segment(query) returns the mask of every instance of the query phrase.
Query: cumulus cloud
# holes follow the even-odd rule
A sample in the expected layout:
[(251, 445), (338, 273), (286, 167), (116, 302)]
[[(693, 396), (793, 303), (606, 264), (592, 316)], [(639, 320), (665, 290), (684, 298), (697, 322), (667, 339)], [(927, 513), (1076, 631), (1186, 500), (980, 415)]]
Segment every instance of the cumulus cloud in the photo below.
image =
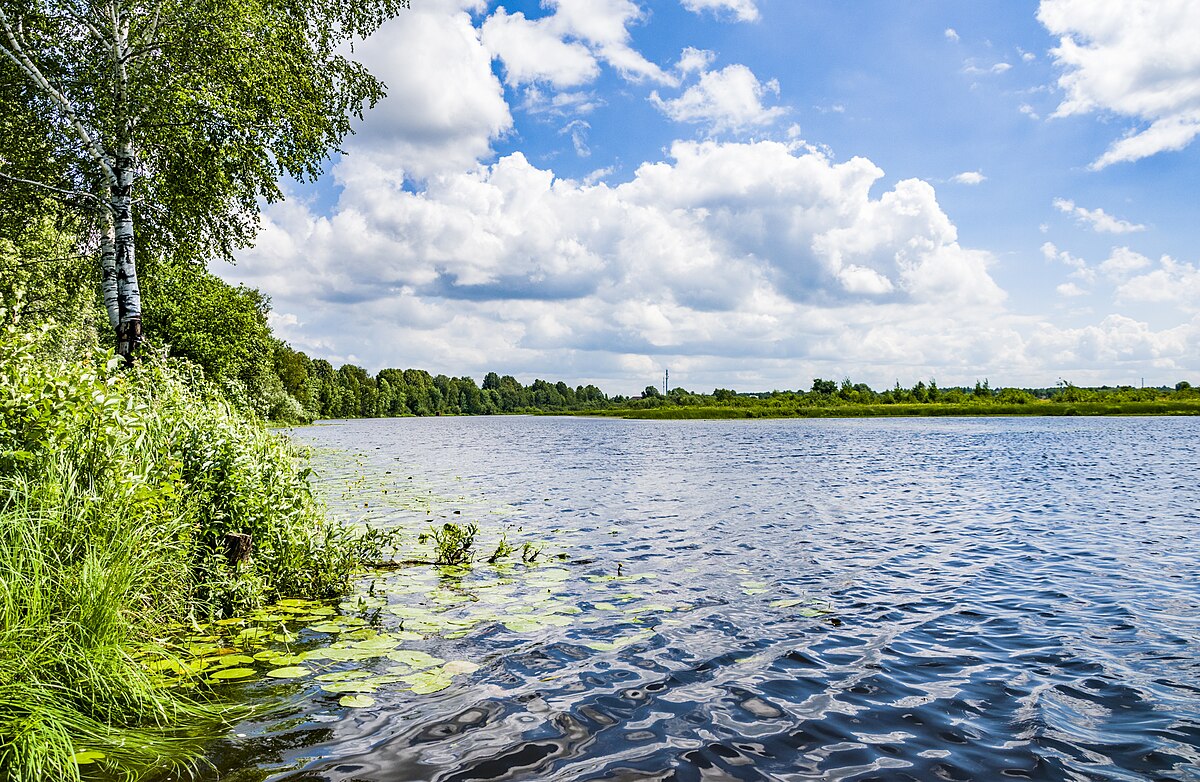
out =
[(778, 81), (760, 82), (750, 69), (740, 64), (734, 64), (718, 71), (703, 71), (697, 83), (689, 87), (678, 98), (663, 100), (655, 90), (650, 97), (651, 102), (668, 117), (677, 122), (705, 124), (711, 132), (717, 133), (725, 131), (741, 132), (752, 128), (767, 126), (786, 113), (786, 109), (776, 106), (765, 106), (763, 100), (770, 94), (779, 95)]
[(1066, 94), (1054, 115), (1065, 116), (1109, 111), (1144, 123), (1113, 143), (1091, 166), (1096, 170), (1118, 162), (1130, 162), (1162, 152), (1183, 149), (1200, 133), (1200, 49), (1195, 43), (1200, 36), (1200, 5), (1190, 0), (1129, 0), (1118, 3), (1089, 0), (1042, 0), (1036, 16), (1050, 33), (1059, 37), (1059, 45), (1050, 52), (1063, 72), (1057, 83)]
[(959, 41), (960, 37), (957, 31), (953, 28), (946, 28), (944, 31), (944, 35), (946, 39), (955, 42)]
[(755, 0), (682, 0), (683, 7), (695, 13), (701, 13), (705, 11), (710, 11), (719, 16), (727, 16), (738, 21), (757, 21), (760, 15)]
[(961, 184), (972, 185), (976, 185), (981, 183), (988, 178), (979, 171), (966, 171), (958, 174), (952, 177), (952, 181)]
[(1146, 226), (1118, 219), (1108, 214), (1099, 208), (1091, 210), (1078, 206), (1071, 200), (1060, 198), (1055, 198), (1052, 205), (1061, 212), (1075, 217), (1076, 221), (1089, 227), (1096, 232), (1119, 234), (1144, 231)]
[(715, 53), (711, 51), (698, 49), (691, 47), (686, 47), (682, 52), (679, 60), (676, 66), (676, 70), (683, 74), (706, 71), (715, 58)]
[(1125, 301), (1155, 303), (1168, 303), (1190, 312), (1200, 311), (1200, 268), (1194, 265), (1176, 261), (1167, 255), (1160, 259), (1157, 269), (1126, 280), (1117, 290), (1117, 301)]
[(558, 30), (553, 29), (552, 18), (529, 20), (520, 12), (509, 14), (501, 6), (482, 25), (482, 40), (487, 49), (503, 62), (506, 82), (514, 86), (541, 81), (557, 88), (572, 87), (592, 82), (599, 75), (599, 66), (590, 49), (582, 43), (564, 40)]
[[(388, 85), (388, 95), (370, 112), (369, 121), (360, 122), (355, 135), (346, 141), (351, 160), (367, 153), (376, 164), (393, 167), (397, 176), (425, 177), (436, 173), (470, 167), (490, 153), (491, 141), (511, 128), (512, 120), (501, 86), (491, 70), (491, 58), (483, 46), (468, 14), (456, 3), (449, 8), (423, 5), (386, 22), (374, 36), (357, 46), (354, 55)], [(439, 64), (437, 68), (429, 68), (431, 61)]]
[(1134, 272), (1151, 265), (1151, 259), (1126, 247), (1115, 247), (1111, 252), (1110, 257), (1101, 263), (1098, 268), (1100, 272), (1110, 279), (1117, 280), (1124, 279)]
[[(444, 367), (447, 356), (474, 369), (492, 360), (523, 366), (552, 355), (568, 370), (586, 354), (601, 362), (661, 355), (786, 361), (805, 356), (860, 355), (900, 356), (917, 338), (903, 334), (954, 322), (965, 307), (972, 321), (997, 311), (1005, 296), (988, 274), (990, 255), (962, 247), (931, 186), (918, 180), (904, 180), (875, 198), (869, 192), (884, 172), (861, 157), (837, 164), (817, 153), (775, 142), (742, 143), (676, 142), (669, 159), (641, 166), (629, 181), (612, 186), (560, 179), (516, 153), (479, 169), (433, 177), (416, 193), (385, 170), (360, 162), (333, 215), (312, 214), (303, 204), (289, 202), (268, 207), (258, 243), (239, 268), (240, 278), (269, 290), (282, 312), (305, 312), (305, 329), (290, 332), (299, 347), (324, 324), (338, 321), (341, 344), (354, 344), (353, 351), (326, 346), (320, 352), (341, 355), (354, 352), (380, 367), (401, 343), (407, 355), (428, 350), (430, 367)], [(976, 340), (957, 332), (921, 347), (934, 357), (940, 347)], [(847, 327), (863, 337), (846, 342)]]

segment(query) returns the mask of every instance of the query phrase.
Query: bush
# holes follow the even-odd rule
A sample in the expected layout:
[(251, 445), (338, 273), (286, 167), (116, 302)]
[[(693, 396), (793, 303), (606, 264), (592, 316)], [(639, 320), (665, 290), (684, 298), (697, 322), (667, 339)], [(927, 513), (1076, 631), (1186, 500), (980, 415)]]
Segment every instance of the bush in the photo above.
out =
[[(152, 640), (170, 622), (230, 614), (281, 597), (331, 597), (346, 591), (357, 562), (357, 542), (343, 527), (327, 523), (289, 443), (239, 415), (192, 370), (153, 354), (129, 369), (109, 354), (95, 353), (83, 360), (63, 361), (37, 349), (49, 330), (26, 334), (10, 313), (0, 309), (0, 573), (0, 778), (17, 781), (78, 778), (77, 751), (95, 752), (124, 773), (187, 763), (230, 711), (154, 687), (130, 651)], [(232, 532), (252, 535), (254, 552), (248, 562), (231, 562), (225, 551), (225, 535)]]

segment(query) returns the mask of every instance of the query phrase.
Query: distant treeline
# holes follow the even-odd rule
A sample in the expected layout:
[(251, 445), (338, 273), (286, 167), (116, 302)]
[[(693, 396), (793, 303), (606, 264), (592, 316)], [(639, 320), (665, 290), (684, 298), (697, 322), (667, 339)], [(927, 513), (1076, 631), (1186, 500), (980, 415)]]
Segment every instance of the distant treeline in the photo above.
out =
[(591, 413), (614, 414), (693, 409), (699, 418), (704, 409), (746, 410), (768, 415), (804, 414), (805, 409), (925, 405), (1003, 408), (1034, 404), (1120, 404), (1177, 401), (1200, 402), (1200, 391), (1184, 381), (1171, 388), (1100, 387), (1084, 388), (1065, 383), (1049, 389), (991, 388), (986, 379), (972, 387), (940, 388), (935, 381), (920, 381), (910, 388), (900, 386), (878, 392), (863, 383), (814, 379), (808, 390), (745, 393), (719, 388), (710, 393), (697, 393), (675, 387), (665, 394), (648, 385), (639, 397), (609, 396), (594, 385), (575, 385), (538, 379), (526, 387), (510, 375), (487, 374), (480, 385), (471, 377), (452, 377), (416, 369), (385, 369), (374, 375), (351, 363), (336, 369), (326, 360), (313, 359), (280, 343), (276, 355), (276, 369), (286, 391), (311, 418), (338, 418), (525, 413)]
[(347, 364), (335, 369), (327, 360), (315, 359), (282, 345), (278, 348), (276, 367), (285, 389), (313, 418), (340, 418), (451, 415), (483, 415), (520, 412), (593, 410), (607, 407), (623, 398), (606, 396), (594, 385), (571, 387), (562, 382), (553, 383), (539, 379), (526, 387), (511, 376), (488, 373), (481, 386), (471, 377), (451, 377), (416, 369), (384, 369), (374, 376), (359, 366)]

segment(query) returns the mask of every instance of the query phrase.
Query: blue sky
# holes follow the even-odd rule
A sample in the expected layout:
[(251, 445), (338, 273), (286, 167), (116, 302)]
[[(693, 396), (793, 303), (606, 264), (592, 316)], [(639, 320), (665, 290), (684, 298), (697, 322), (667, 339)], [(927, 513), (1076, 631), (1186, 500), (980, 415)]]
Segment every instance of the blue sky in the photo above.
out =
[(278, 333), (311, 355), (378, 368), (412, 366), (479, 378), (488, 371), (598, 385), (611, 393), (635, 392), (670, 368), (677, 383), (696, 390), (806, 388), (817, 375), (887, 386), (935, 377), (945, 387), (987, 378), (995, 385), (1197, 382), (1200, 369), (1200, 278), (1196, 208), (1200, 111), (1200, 7), (1187, 0), (1045, 0), (1038, 2), (847, 2), (840, 0), (546, 0), (540, 2), (413, 1), (412, 8), (354, 51), (389, 87), (389, 97), (367, 114), (319, 183), (291, 186), (287, 202), (266, 207), (260, 240), (223, 276), (259, 287), (273, 298)]

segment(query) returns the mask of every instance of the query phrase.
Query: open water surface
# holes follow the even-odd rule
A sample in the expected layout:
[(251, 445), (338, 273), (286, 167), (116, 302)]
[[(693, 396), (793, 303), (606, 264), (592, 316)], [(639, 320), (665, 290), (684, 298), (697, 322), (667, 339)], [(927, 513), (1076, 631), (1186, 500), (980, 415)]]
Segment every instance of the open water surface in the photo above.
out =
[[(236, 686), (282, 698), (285, 706), (267, 721), (245, 724), (213, 756), (221, 779), (362, 782), (509, 780), (1200, 780), (1200, 420), (1193, 418), (1046, 418), (717, 422), (498, 417), (346, 421), (294, 430), (292, 439), (315, 447), (314, 467), (331, 507), (345, 517), (417, 530), (447, 520), (478, 523), (483, 558), (507, 524), (510, 542), (542, 541), (544, 552), (532, 563), (449, 572), (422, 565), (378, 574), (337, 610), (383, 632), (407, 633), (404, 648), (480, 665), (433, 693), (417, 694), (400, 682), (369, 687), (374, 706), (348, 709), (317, 680)], [(382, 671), (384, 658), (323, 663)], [(312, 630), (301, 630), (302, 649), (330, 643)]]

